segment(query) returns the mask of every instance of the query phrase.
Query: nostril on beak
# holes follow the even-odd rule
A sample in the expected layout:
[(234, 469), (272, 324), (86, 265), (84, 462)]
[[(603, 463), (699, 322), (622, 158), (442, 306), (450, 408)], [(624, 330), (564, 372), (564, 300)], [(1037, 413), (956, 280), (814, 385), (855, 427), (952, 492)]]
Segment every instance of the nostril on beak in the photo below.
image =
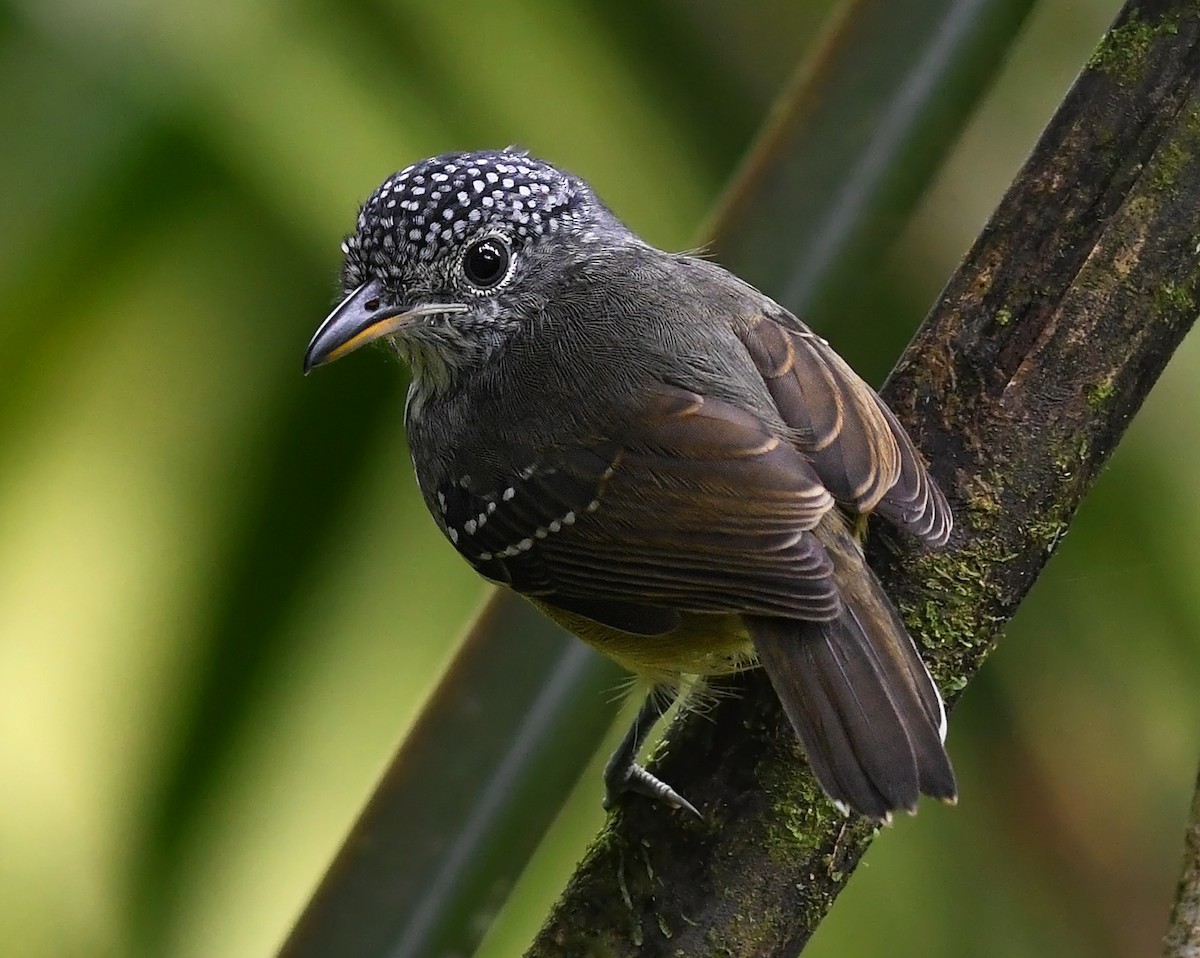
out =
[(367, 301), (364, 305), (365, 309), (370, 312), (375, 312), (380, 308), (381, 304), (379, 298), (374, 298)]

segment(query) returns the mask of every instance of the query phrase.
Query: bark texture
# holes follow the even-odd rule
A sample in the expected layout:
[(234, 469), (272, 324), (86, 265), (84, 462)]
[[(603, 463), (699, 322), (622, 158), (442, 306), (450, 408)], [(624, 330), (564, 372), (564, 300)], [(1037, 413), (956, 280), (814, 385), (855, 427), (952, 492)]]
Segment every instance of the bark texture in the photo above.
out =
[(1198, 776), (1185, 836), (1184, 863), (1163, 951), (1164, 958), (1200, 958), (1200, 776)]

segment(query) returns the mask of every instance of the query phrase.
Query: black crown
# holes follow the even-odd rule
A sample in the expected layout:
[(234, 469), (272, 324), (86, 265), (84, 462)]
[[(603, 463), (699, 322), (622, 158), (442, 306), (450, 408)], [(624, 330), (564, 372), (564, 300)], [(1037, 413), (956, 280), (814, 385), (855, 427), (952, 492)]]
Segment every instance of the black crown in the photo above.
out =
[(383, 274), (400, 258), (428, 261), (461, 244), (467, 238), (500, 229), (519, 246), (571, 225), (598, 204), (585, 182), (523, 152), (509, 150), (448, 153), (419, 162), (390, 176), (361, 207), (357, 222), (357, 232), (345, 242), (347, 255), (359, 254)]

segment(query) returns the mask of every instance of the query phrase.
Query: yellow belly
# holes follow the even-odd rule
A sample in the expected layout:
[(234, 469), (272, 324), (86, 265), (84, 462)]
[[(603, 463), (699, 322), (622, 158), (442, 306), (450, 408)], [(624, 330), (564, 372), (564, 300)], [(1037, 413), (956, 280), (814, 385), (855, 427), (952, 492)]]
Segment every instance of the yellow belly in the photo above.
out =
[(684, 613), (679, 627), (669, 633), (654, 636), (638, 635), (615, 629), (580, 615), (563, 611), (531, 598), (531, 602), (550, 618), (627, 669), (651, 683), (676, 686), (682, 676), (715, 676), (731, 674), (753, 666), (756, 662), (750, 637), (740, 617), (735, 614)]

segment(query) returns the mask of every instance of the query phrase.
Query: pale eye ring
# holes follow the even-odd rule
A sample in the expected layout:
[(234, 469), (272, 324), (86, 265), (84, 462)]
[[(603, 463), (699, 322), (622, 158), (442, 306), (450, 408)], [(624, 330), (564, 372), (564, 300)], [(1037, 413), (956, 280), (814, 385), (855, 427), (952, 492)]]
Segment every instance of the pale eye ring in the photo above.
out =
[(462, 273), (471, 285), (482, 291), (492, 290), (500, 286), (509, 276), (512, 266), (512, 253), (508, 243), (503, 237), (493, 234), (474, 241), (467, 246), (462, 255), (461, 264)]

